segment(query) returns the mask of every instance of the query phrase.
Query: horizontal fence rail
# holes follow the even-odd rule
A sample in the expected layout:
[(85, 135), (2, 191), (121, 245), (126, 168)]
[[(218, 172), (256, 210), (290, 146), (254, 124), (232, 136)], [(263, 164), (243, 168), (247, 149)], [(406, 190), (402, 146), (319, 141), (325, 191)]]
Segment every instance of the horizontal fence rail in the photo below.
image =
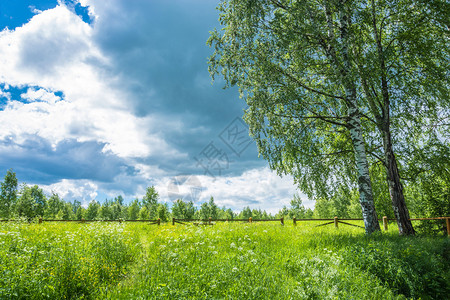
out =
[[(128, 220), (118, 219), (112, 220), (114, 219), (108, 220), (84, 220), (86, 219), (78, 220), (71, 220), (51, 219), (45, 219), (39, 218), (38, 221), (39, 224), (45, 222), (68, 222), (83, 223), (104, 222), (120, 222), (118, 223), (127, 222), (136, 222), (147, 223), (151, 225), (154, 224), (160, 225), (161, 221), (160, 219), (152, 220)], [(0, 220), (0, 222), (22, 222), (25, 220), (10, 219), (8, 220)], [(31, 222), (36, 219), (31, 219), (27, 221), (30, 222), (31, 224)]]
[(183, 224), (191, 223), (191, 222), (195, 225), (213, 225), (213, 222), (246, 222), (244, 223), (261, 222), (280, 221), (283, 226), (284, 224), (284, 218), (276, 219), (252, 219), (251, 217), (248, 219), (211, 219), (213, 218), (205, 219), (180, 219), (172, 218), (172, 225), (175, 225), (176, 223)]
[[(175, 225), (176, 223), (185, 225), (191, 223), (195, 225), (214, 225), (215, 222), (243, 222), (247, 223), (260, 222), (279, 222), (284, 226), (284, 218), (276, 219), (254, 219), (251, 217), (247, 219), (211, 219), (213, 218), (205, 219), (180, 219), (172, 218), (172, 225)], [(335, 217), (332, 219), (327, 218), (311, 219), (298, 219), (294, 216), (293, 221), (293, 225), (296, 226), (297, 222), (312, 221), (330, 221), (326, 223), (317, 225), (316, 227), (324, 226), (334, 224), (337, 229), (339, 223), (360, 228), (364, 228), (364, 227), (346, 222), (344, 221), (363, 221), (363, 218), (341, 218)], [(125, 220), (121, 219), (115, 220), (71, 220), (47, 219), (39, 218), (38, 223), (49, 222), (75, 222), (80, 223), (103, 222), (139, 222), (146, 223), (150, 225), (161, 225), (161, 219), (149, 220)], [(438, 220), (446, 220), (447, 235), (450, 237), (450, 217), (435, 217), (433, 218), (410, 218), (409, 221)], [(382, 219), (378, 219), (378, 221), (382, 221), (384, 230), (388, 231), (388, 221), (397, 221), (395, 219), (384, 216)], [(9, 219), (2, 219), (0, 222), (20, 222), (25, 220)], [(29, 222), (37, 219), (30, 219)]]

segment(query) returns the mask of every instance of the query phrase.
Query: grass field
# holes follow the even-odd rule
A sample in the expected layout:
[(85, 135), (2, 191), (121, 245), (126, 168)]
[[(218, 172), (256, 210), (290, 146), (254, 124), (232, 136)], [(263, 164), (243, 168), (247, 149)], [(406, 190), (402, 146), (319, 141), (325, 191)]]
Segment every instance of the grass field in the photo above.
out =
[(0, 299), (406, 299), (446, 299), (450, 293), (450, 239), (431, 237), (399, 237), (394, 225), (387, 233), (366, 236), (363, 229), (342, 225), (337, 229), (332, 226), (314, 227), (320, 223), (302, 222), (295, 228), (291, 223), (282, 226), (278, 223), (226, 223), (200, 227), (189, 225), (149, 225), (141, 223), (45, 223), (41, 224), (11, 223), (0, 223)]

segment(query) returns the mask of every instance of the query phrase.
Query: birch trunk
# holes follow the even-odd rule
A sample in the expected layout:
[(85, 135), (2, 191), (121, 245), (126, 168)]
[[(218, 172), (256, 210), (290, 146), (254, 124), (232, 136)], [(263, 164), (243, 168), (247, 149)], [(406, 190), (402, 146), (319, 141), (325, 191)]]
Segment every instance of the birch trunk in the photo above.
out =
[[(385, 166), (387, 174), (387, 179), (389, 187), (390, 196), (395, 217), (397, 222), (400, 235), (414, 235), (415, 231), (410, 220), (409, 212), (407, 208), (406, 203), (403, 192), (403, 187), (401, 183), (396, 159), (392, 147), (392, 143), (389, 129), (383, 133), (383, 144), (385, 155)], [(389, 123), (388, 125), (384, 127), (388, 127)]]
[(382, 104), (382, 115), (379, 114), (374, 104), (371, 107), (377, 121), (379, 129), (383, 139), (384, 161), (385, 165), (387, 182), (388, 182), (390, 196), (395, 217), (397, 222), (400, 235), (414, 235), (415, 231), (410, 220), (409, 212), (407, 208), (397, 164), (392, 145), (392, 140), (390, 128), (390, 98), (387, 77), (387, 69), (384, 55), (384, 51), (380, 35), (378, 32), (376, 17), (375, 4), (373, 0), (372, 1), (372, 17), (373, 35), (377, 45), (378, 61), (381, 72), (381, 88), (383, 101)]
[(354, 149), (356, 161), (358, 178), (358, 186), (360, 197), (360, 201), (366, 233), (370, 234), (370, 233), (381, 230), (375, 208), (374, 202), (371, 182), (366, 152), (364, 140), (362, 133), (360, 117), (356, 105), (349, 105), (348, 109), (349, 117), (349, 121), (348, 123)]
[(342, 2), (339, 13), (340, 25), (341, 45), (343, 64), (341, 71), (341, 76), (346, 96), (346, 103), (348, 111), (348, 125), (355, 153), (360, 201), (366, 233), (369, 234), (375, 231), (381, 231), (380, 225), (379, 225), (374, 203), (371, 181), (366, 153), (365, 144), (361, 126), (360, 113), (358, 107), (356, 95), (356, 88), (352, 73), (352, 64), (350, 60), (348, 49), (349, 41), (349, 35), (348, 26), (351, 21), (351, 19)]

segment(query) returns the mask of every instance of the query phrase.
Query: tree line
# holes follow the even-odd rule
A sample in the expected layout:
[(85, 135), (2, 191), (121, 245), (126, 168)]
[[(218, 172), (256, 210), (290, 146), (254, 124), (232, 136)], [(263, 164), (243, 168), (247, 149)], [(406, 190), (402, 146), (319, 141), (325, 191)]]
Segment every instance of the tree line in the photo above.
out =
[[(19, 189), (17, 177), (12, 170), (8, 170), (1, 185), (0, 196), (0, 219), (15, 219), (24, 218), (28, 220), (36, 218), (63, 220), (154, 220), (159, 218), (165, 223), (173, 217), (177, 219), (247, 219), (251, 217), (255, 220), (266, 220), (284, 218), (310, 219), (319, 218), (362, 218), (357, 189), (349, 190), (340, 188), (330, 197), (316, 199), (314, 209), (306, 208), (301, 198), (298, 194), (293, 195), (289, 205), (285, 205), (274, 215), (263, 210), (246, 206), (239, 212), (235, 212), (231, 208), (219, 207), (212, 196), (198, 207), (191, 201), (180, 199), (175, 200), (170, 208), (167, 203), (162, 203), (154, 186), (148, 187), (143, 199), (134, 199), (129, 203), (125, 203), (124, 198), (120, 196), (100, 202), (93, 199), (85, 208), (78, 199), (71, 202), (66, 201), (54, 192), (48, 197), (38, 185), (29, 186), (23, 183)], [(405, 192), (407, 199), (412, 199), (408, 203), (412, 217), (433, 217), (450, 215), (450, 182), (443, 177), (432, 173), (420, 174), (413, 185), (407, 185)], [(383, 182), (379, 182), (373, 186), (376, 197), (375, 206), (380, 215), (393, 219), (395, 218), (390, 206), (389, 192)], [(424, 221), (417, 228), (428, 233), (442, 231), (441, 222), (434, 222)]]
[(154, 186), (148, 187), (142, 199), (134, 199), (128, 204), (124, 202), (124, 198), (120, 195), (114, 198), (100, 202), (94, 199), (90, 201), (87, 207), (83, 207), (81, 202), (77, 200), (70, 202), (66, 201), (54, 192), (48, 197), (38, 185), (29, 186), (23, 183), (19, 188), (16, 175), (12, 170), (8, 170), (1, 185), (0, 202), (0, 219), (15, 219), (19, 218), (32, 219), (36, 218), (66, 220), (150, 220), (161, 219), (164, 223), (174, 217), (178, 219), (227, 219), (242, 218), (247, 219), (251, 217), (258, 219), (272, 219), (276, 217), (260, 209), (252, 209), (245, 207), (240, 213), (236, 213), (232, 209), (224, 207), (218, 207), (212, 196), (209, 201), (203, 203), (197, 208), (192, 201), (185, 201), (181, 198), (174, 201), (171, 207), (166, 203), (160, 202), (159, 195)]
[[(165, 223), (173, 217), (177, 219), (247, 219), (251, 217), (255, 220), (264, 219), (295, 218), (299, 219), (332, 218), (336, 216), (343, 218), (362, 218), (357, 189), (349, 190), (340, 188), (329, 198), (316, 198), (314, 209), (306, 208), (301, 198), (298, 194), (293, 195), (289, 205), (283, 207), (274, 215), (263, 210), (246, 206), (239, 212), (235, 212), (231, 208), (219, 207), (212, 196), (198, 207), (191, 201), (180, 199), (175, 200), (170, 208), (167, 203), (162, 203), (154, 186), (148, 187), (142, 199), (134, 199), (129, 203), (125, 203), (124, 198), (120, 196), (100, 202), (93, 199), (85, 208), (79, 200), (69, 202), (64, 200), (56, 193), (47, 196), (37, 185), (30, 186), (23, 184), (19, 187), (16, 175), (12, 170), (8, 170), (1, 185), (0, 198), (0, 219), (16, 219), (23, 218), (28, 220), (36, 218), (66, 220), (154, 220), (159, 218)], [(412, 217), (433, 217), (450, 215), (450, 196), (449, 181), (432, 173), (430, 174), (421, 174), (414, 184), (406, 186), (406, 193)], [(375, 203), (376, 209), (382, 216), (386, 216), (391, 219), (395, 218), (390, 206), (389, 194), (382, 182), (374, 185), (374, 189), (377, 201)], [(426, 221), (419, 224), (418, 228), (429, 233), (442, 231), (441, 222), (432, 222)]]

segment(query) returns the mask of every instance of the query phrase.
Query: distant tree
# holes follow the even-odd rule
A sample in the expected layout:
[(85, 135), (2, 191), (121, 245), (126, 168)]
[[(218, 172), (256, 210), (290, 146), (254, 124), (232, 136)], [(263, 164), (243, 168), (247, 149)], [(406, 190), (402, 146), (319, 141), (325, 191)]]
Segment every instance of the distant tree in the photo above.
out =
[[(431, 138), (420, 145), (414, 145), (415, 150), (411, 154), (411, 160), (408, 166), (409, 182), (405, 188), (407, 197), (410, 201), (408, 205), (411, 209), (412, 216), (418, 218), (444, 216), (450, 216), (450, 145), (443, 145), (442, 141), (439, 141), (434, 138)], [(436, 233), (445, 229), (446, 223), (443, 221), (428, 221), (418, 222), (418, 230), (429, 233)]]
[(234, 219), (235, 215), (234, 213), (230, 208), (226, 209), (225, 208), (224, 206), (225, 215), (224, 218), (227, 219), (231, 220)]
[(330, 201), (324, 198), (318, 198), (315, 203), (314, 212), (314, 217), (319, 218), (332, 218), (335, 216), (334, 213), (333, 205), (332, 201)]
[(17, 196), (18, 182), (15, 174), (12, 170), (8, 170), (4, 178), (4, 180), (1, 184), (0, 203), (0, 217), (8, 218), (13, 211), (14, 206), (17, 201)]
[(295, 217), (299, 219), (301, 218), (305, 218), (306, 210), (304, 206), (303, 205), (302, 200), (298, 194), (294, 194), (294, 196), (290, 203), (291, 207), (289, 210), (289, 217), (291, 218)]
[(111, 214), (111, 218), (114, 220), (116, 220), (120, 218), (125, 218), (125, 215), (126, 213), (124, 205), (123, 206), (124, 201), (123, 197), (119, 195), (119, 196), (114, 199), (114, 200), (110, 205)]
[(196, 207), (195, 207), (193, 202), (192, 201), (188, 201), (186, 205), (185, 217), (188, 219), (193, 219), (196, 211)]
[(142, 200), (142, 204), (147, 207), (147, 209), (149, 213), (149, 218), (152, 219), (156, 218), (157, 212), (159, 195), (156, 190), (154, 186), (153, 186), (146, 188), (146, 193)]
[(138, 199), (134, 199), (128, 208), (128, 218), (131, 220), (137, 220), (139, 216), (139, 211), (140, 213), (141, 206)]
[(86, 218), (86, 209), (81, 206), (79, 206), (76, 212), (76, 220), (81, 220)]
[(104, 202), (100, 207), (98, 213), (98, 218), (104, 220), (109, 220), (114, 219), (112, 215), (112, 208), (108, 202)]
[(251, 218), (249, 217), (253, 217), (252, 211), (248, 205), (246, 208), (245, 206), (239, 215), (239, 218), (246, 219)]
[(70, 220), (75, 218), (75, 214), (73, 213), (73, 209), (72, 204), (67, 202), (63, 201), (63, 205), (62, 209), (60, 209), (55, 217), (56, 219), (65, 220)]
[[(311, 208), (307, 208), (305, 214), (305, 218), (308, 219), (312, 219), (314, 216), (314, 212)], [(361, 211), (360, 208), (359, 211)]]
[(40, 216), (41, 218), (44, 214), (44, 211), (46, 207), (47, 203), (47, 199), (42, 189), (40, 188), (36, 185), (35, 185), (31, 187), (31, 194), (34, 201), (34, 206), (35, 216)]
[(170, 215), (169, 208), (167, 203), (162, 203), (158, 204), (156, 219), (157, 218), (159, 218), (161, 221), (166, 222), (169, 220)]
[(81, 208), (81, 202), (75, 199), (74, 201), (73, 199), (72, 206), (74, 214), (76, 214), (77, 211), (80, 206)]
[(116, 201), (113, 201), (117, 203), (121, 206), (124, 204), (124, 200), (122, 196), (120, 195), (118, 196), (114, 199)]
[(97, 219), (100, 206), (99, 202), (95, 200), (90, 201), (90, 202), (86, 211), (86, 219), (89, 220), (93, 220)]
[(30, 187), (24, 184), (21, 189), (20, 193), (21, 195), (15, 206), (15, 211), (17, 215), (22, 216), (27, 218), (42, 217), (44, 216), (44, 211), (46, 207), (47, 201), (46, 197), (42, 190), (36, 185)]
[(64, 201), (60, 199), (59, 195), (53, 192), (47, 202), (47, 206), (44, 212), (44, 218), (47, 219), (51, 219), (55, 218), (59, 211), (64, 209), (65, 203)]
[(262, 219), (262, 213), (261, 209), (252, 209), (252, 218), (256, 220), (261, 219)]
[(223, 207), (218, 209), (218, 219), (222, 219), (226, 220), (226, 219), (230, 220), (234, 218), (234, 214), (232, 210), (231, 209), (227, 209), (224, 205)]
[(200, 218), (204, 220), (208, 219), (211, 215), (210, 210), (210, 208), (207, 202), (203, 202), (200, 207), (199, 214)]
[(147, 206), (142, 206), (142, 207), (139, 211), (139, 220), (149, 220), (150, 218), (150, 216)]
[(289, 210), (286, 206), (282, 206), (284, 207), (280, 210), (279, 211), (276, 215), (277, 218), (285, 218), (289, 216)]
[(181, 199), (177, 199), (172, 206), (172, 216), (178, 219), (186, 219), (186, 203)]
[(186, 202), (185, 202), (181, 199), (177, 199), (174, 203), (172, 207), (172, 213), (173, 217), (180, 219), (192, 219), (194, 216), (195, 212), (195, 208), (192, 201)]
[(22, 217), (31, 218), (35, 217), (34, 208), (34, 200), (31, 193), (31, 188), (23, 184), (20, 190), (20, 196), (15, 206), (15, 212), (18, 216)]
[[(332, 211), (334, 216), (338, 216), (340, 218), (349, 218), (349, 211), (348, 211), (350, 204), (349, 190), (341, 187), (336, 192), (332, 198)], [(376, 206), (376, 202), (375, 200), (375, 204)], [(375, 196), (375, 191), (374, 194)]]
[(264, 210), (262, 214), (262, 219), (273, 219), (273, 217), (269, 214), (265, 211), (267, 210)]
[(209, 208), (210, 217), (213, 219), (217, 219), (218, 217), (218, 208), (214, 201), (214, 198), (211, 196), (208, 204)]

